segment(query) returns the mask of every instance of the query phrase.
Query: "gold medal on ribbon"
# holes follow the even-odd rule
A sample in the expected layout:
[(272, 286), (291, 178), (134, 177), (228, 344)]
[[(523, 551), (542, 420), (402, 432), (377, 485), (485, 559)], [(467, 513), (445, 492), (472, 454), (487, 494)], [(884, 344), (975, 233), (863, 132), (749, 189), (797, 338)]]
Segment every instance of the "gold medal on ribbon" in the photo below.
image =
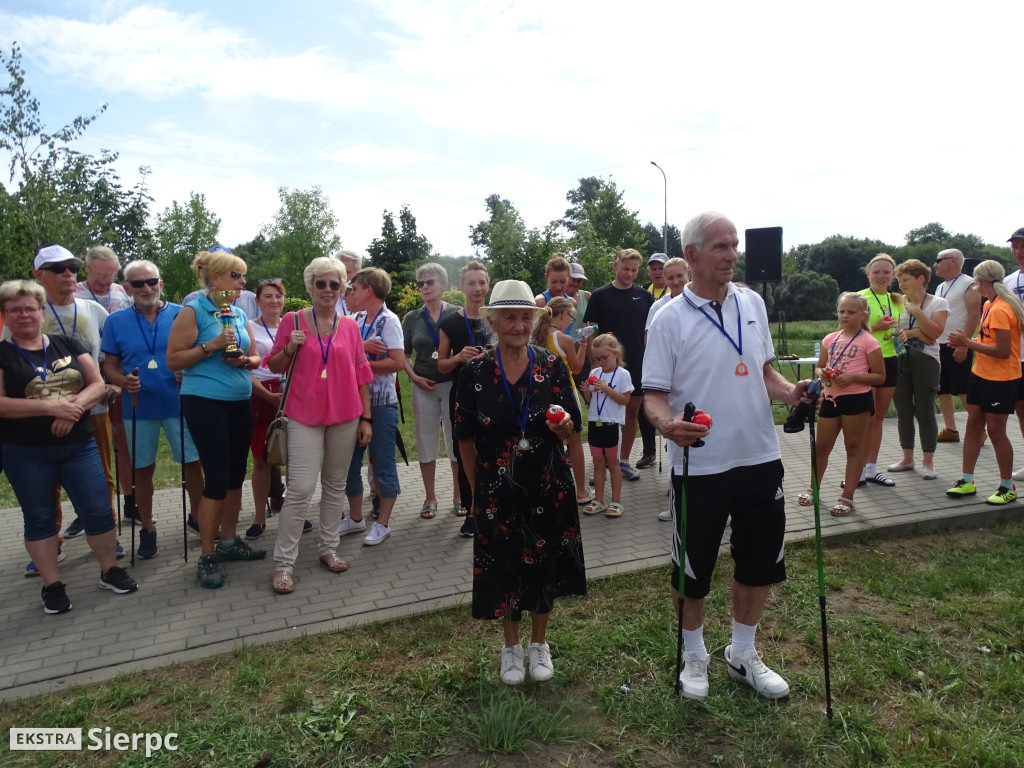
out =
[(150, 369), (157, 369), (158, 367), (158, 363), (154, 360), (156, 359), (151, 359), (148, 364), (147, 367)]

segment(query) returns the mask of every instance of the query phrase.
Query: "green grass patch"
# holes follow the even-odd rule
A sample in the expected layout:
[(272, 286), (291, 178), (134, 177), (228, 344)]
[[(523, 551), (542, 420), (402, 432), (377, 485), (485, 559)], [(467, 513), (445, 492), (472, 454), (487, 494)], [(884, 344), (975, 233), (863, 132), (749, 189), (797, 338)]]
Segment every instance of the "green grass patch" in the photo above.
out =
[(787, 678), (793, 691), (787, 699), (771, 703), (728, 679), (721, 654), (729, 639), (729, 567), (724, 559), (707, 604), (706, 640), (712, 655), (711, 696), (702, 704), (680, 700), (671, 692), (676, 630), (667, 590), (667, 567), (590, 582), (588, 597), (559, 602), (548, 630), (556, 672), (551, 682), (508, 688), (498, 681), (500, 626), (471, 620), (466, 607), (265, 646), (248, 646), (216, 658), (118, 677), (108, 682), (0, 706), (3, 727), (110, 727), (115, 731), (178, 732), (180, 749), (151, 758), (131, 753), (0, 752), (4, 766), (208, 766), (250, 768), (268, 754), (267, 767), (390, 766), (465, 768), (472, 766), (748, 766), (836, 768), (851, 766), (1023, 766), (1020, 735), (1024, 726), (1022, 569), (1024, 524), (896, 539), (866, 538), (825, 551), (834, 719), (826, 721), (814, 545), (795, 545), (788, 553), (789, 581), (774, 589), (757, 638), (767, 662)]

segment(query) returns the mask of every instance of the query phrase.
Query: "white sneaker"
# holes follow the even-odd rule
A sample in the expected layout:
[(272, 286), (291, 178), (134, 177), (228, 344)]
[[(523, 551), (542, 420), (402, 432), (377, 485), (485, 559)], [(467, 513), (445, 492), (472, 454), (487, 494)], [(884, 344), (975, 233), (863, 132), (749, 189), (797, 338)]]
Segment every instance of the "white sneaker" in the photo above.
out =
[(378, 522), (374, 522), (369, 532), (364, 541), (364, 546), (375, 546), (381, 543), (390, 536), (391, 532), (389, 527), (381, 524)]
[(658, 519), (661, 521), (672, 521), (672, 513), (671, 509), (667, 509), (662, 511), (658, 515)]
[(542, 644), (538, 643), (530, 643), (528, 647), (530, 676), (537, 681), (545, 681), (550, 679), (553, 675), (553, 666), (549, 646), (546, 642)]
[(1024, 466), (1012, 473), (1012, 479), (1024, 481)]
[(706, 654), (702, 656), (697, 654), (685, 653), (683, 659), (684, 665), (679, 677), (680, 693), (683, 697), (702, 702), (707, 696), (709, 691), (708, 668), (710, 661), (710, 655)]
[(365, 531), (366, 527), (364, 519), (357, 522), (353, 521), (350, 517), (343, 518), (339, 527), (339, 536), (342, 537), (356, 533)]
[(787, 696), (789, 692), (789, 686), (783, 678), (764, 664), (760, 654), (755, 650), (750, 652), (748, 656), (731, 655), (731, 645), (725, 648), (725, 659), (728, 665), (729, 674), (732, 678), (746, 683), (763, 696), (770, 699), (777, 699)]
[(511, 648), (503, 647), (501, 653), (501, 670), (500, 675), (502, 682), (511, 685), (518, 685), (525, 679), (524, 656), (522, 645), (517, 645)]

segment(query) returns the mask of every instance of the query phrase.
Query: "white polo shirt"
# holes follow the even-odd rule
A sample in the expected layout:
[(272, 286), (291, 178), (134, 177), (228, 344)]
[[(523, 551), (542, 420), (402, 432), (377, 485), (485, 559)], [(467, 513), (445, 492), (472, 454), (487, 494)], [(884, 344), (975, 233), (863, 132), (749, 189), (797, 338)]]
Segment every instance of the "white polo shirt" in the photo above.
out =
[[(1024, 301), (1024, 275), (1018, 270), (1006, 276), (1003, 281), (1004, 284), (1019, 300)], [(1021, 335), (1021, 359), (1024, 363), (1024, 334)]]
[[(723, 321), (721, 325), (711, 301), (697, 296), (687, 286), (682, 294), (665, 305), (656, 315), (649, 330), (643, 370), (643, 388), (668, 393), (672, 414), (681, 414), (688, 401), (711, 416), (713, 424), (704, 446), (689, 450), (689, 472), (693, 475), (715, 474), (737, 467), (761, 464), (782, 458), (762, 368), (776, 358), (764, 302), (756, 292), (729, 283), (727, 295), (721, 308)], [(677, 472), (682, 473), (683, 448), (670, 441), (669, 457)], [(735, 375), (741, 356), (723, 331), (742, 348), (742, 361), (748, 371), (746, 376)]]

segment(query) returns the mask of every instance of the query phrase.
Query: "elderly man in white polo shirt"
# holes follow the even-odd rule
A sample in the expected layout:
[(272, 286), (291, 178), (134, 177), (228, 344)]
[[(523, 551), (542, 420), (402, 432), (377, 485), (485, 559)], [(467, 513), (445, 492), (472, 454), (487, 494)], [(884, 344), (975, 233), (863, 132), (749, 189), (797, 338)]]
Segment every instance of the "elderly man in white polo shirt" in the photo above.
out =
[(937, 254), (933, 269), (934, 273), (944, 281), (933, 291), (935, 296), (945, 299), (950, 309), (943, 332), (936, 340), (939, 345), (940, 361), (940, 378), (938, 396), (944, 427), (938, 434), (937, 442), (961, 442), (954, 418), (955, 411), (954, 396), (959, 396), (963, 402), (972, 365), (973, 353), (965, 347), (951, 348), (946, 343), (950, 332), (959, 329), (965, 332), (968, 338), (972, 338), (979, 325), (981, 297), (974, 288), (972, 276), (962, 274), (964, 257), (960, 249), (945, 249)]
[[(691, 269), (691, 283), (656, 315), (649, 330), (643, 377), (648, 417), (670, 443), (669, 455), (672, 466), (673, 510), (679, 512), (684, 447), (703, 437), (705, 445), (690, 450), (682, 623), (685, 648), (680, 690), (684, 697), (702, 701), (707, 696), (709, 655), (703, 640), (704, 607), (727, 519), (732, 518), (730, 545), (734, 562), (732, 643), (724, 649), (729, 674), (771, 700), (786, 696), (790, 688), (784, 679), (765, 665), (754, 646), (756, 629), (772, 585), (786, 579), (784, 558), (785, 502), (782, 485), (784, 471), (770, 404), (772, 399), (795, 405), (804, 399), (808, 381), (792, 384), (773, 368), (774, 351), (764, 302), (756, 292), (731, 283), (737, 258), (738, 237), (735, 225), (720, 213), (707, 212), (690, 219), (683, 231), (684, 255)], [(682, 420), (685, 403), (691, 402), (714, 418), (712, 429)], [(679, 567), (678, 525), (673, 540), (673, 595), (678, 601)]]

